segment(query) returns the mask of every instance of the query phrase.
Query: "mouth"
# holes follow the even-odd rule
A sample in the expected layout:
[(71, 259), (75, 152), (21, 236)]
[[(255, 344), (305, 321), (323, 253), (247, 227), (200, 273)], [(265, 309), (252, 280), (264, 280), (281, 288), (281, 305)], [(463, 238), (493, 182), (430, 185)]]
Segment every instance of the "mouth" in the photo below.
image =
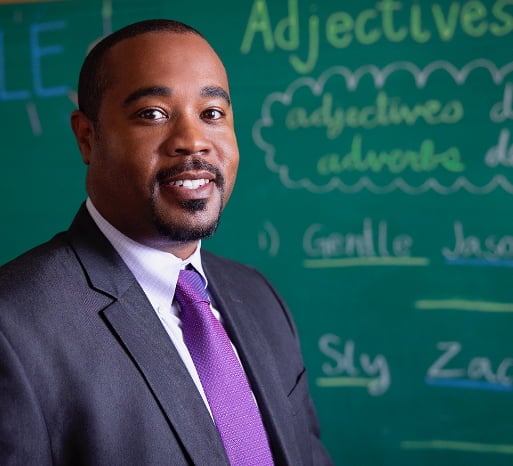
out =
[(192, 159), (180, 165), (159, 171), (156, 176), (155, 181), (162, 185), (172, 185), (192, 189), (196, 189), (206, 184), (213, 183), (221, 186), (223, 183), (223, 176), (220, 170), (215, 166), (201, 159)]
[(219, 193), (222, 197), (224, 189), (224, 178), (220, 170), (215, 166), (201, 159), (192, 159), (173, 167), (159, 171), (156, 176), (154, 187), (160, 186), (160, 190), (166, 197), (169, 196), (180, 203), (196, 200), (205, 200), (213, 198)]
[(170, 196), (181, 205), (188, 202), (201, 200), (206, 201), (213, 198), (217, 189), (217, 184), (219, 180), (214, 173), (204, 170), (188, 170), (176, 172), (170, 176), (161, 177), (159, 181), (160, 187), (160, 192), (166, 196)]
[(168, 181), (165, 183), (169, 186), (174, 186), (181, 187), (192, 190), (197, 189), (211, 182), (211, 179), (201, 178), (197, 179), (193, 178), (191, 179), (181, 179)]

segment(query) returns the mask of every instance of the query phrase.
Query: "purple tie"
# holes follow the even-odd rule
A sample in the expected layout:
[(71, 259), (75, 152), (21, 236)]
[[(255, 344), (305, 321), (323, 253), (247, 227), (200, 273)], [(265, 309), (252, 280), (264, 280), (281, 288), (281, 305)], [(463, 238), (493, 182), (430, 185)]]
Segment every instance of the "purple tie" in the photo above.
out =
[(213, 418), (231, 465), (236, 466), (258, 466), (273, 465), (272, 456), (260, 414), (244, 372), (224, 328), (211, 312), (209, 299), (202, 276), (194, 270), (180, 270), (175, 296), (181, 308), (181, 317), (184, 339), (196, 368), (211, 410)]

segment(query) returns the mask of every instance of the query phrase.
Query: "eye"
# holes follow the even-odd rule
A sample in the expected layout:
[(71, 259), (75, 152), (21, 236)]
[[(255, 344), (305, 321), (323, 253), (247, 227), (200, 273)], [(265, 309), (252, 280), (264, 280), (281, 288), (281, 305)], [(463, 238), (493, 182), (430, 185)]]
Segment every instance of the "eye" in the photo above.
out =
[(137, 117), (147, 120), (151, 120), (156, 121), (166, 119), (168, 119), (168, 115), (162, 110), (157, 108), (150, 108), (141, 111), (137, 113)]
[(208, 110), (204, 110), (201, 114), (201, 117), (207, 120), (216, 120), (220, 119), (224, 116), (224, 112), (220, 110), (216, 109), (206, 109)]

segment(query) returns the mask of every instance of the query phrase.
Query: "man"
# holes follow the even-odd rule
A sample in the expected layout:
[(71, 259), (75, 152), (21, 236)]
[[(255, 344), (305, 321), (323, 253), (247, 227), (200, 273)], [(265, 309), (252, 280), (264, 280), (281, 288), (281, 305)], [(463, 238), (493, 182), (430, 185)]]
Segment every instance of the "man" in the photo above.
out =
[[(199, 33), (183, 23), (154, 19), (128, 26), (99, 42), (85, 60), (79, 79), (79, 110), (72, 113), (71, 124), (87, 170), (87, 203), (81, 207), (70, 229), (1, 268), (0, 275), (0, 465), (219, 465), (234, 464), (322, 465), (331, 463), (322, 446), (295, 333), (288, 310), (269, 283), (257, 271), (200, 250), (200, 240), (213, 234), (234, 185), (239, 160), (227, 76), (220, 59)], [(205, 374), (193, 348), (200, 336), (188, 337), (183, 276), (191, 276), (209, 292), (202, 305), (218, 330), (224, 327), (232, 342), (220, 354), (221, 366)], [(246, 391), (244, 401), (238, 402), (239, 390), (228, 386), (236, 376), (229, 376), (224, 393), (212, 395), (210, 377), (216, 380), (229, 356)], [(231, 438), (227, 440), (218, 409), (234, 409), (228, 417)], [(236, 414), (243, 402), (252, 414)]]

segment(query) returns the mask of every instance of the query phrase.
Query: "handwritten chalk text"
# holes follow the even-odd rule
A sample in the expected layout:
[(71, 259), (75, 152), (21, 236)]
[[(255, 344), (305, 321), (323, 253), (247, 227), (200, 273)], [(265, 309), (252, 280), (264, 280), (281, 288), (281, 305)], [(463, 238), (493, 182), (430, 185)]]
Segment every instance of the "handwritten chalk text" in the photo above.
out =
[(455, 341), (451, 342), (438, 342), (437, 347), (442, 353), (433, 363), (428, 369), (426, 382), (431, 385), (442, 385), (456, 388), (471, 389), (478, 389), (499, 390), (508, 391), (513, 390), (513, 358), (506, 358), (497, 363), (496, 369), (489, 358), (480, 356), (471, 358), (467, 364), (462, 359), (462, 345), (458, 342)]
[(509, 261), (513, 260), (513, 235), (502, 235), (490, 234), (481, 239), (479, 236), (466, 234), (462, 221), (454, 221), (453, 226), (454, 239), (452, 247), (442, 247), (442, 256), (448, 261), (460, 261), (465, 260), (468, 262), (472, 260), (497, 261)]
[(462, 161), (459, 148), (452, 146), (445, 150), (438, 151), (433, 140), (426, 139), (421, 142), (418, 149), (409, 149), (393, 148), (387, 151), (383, 150), (364, 149), (362, 137), (359, 133), (353, 137), (350, 151), (346, 154), (330, 153), (321, 156), (317, 163), (317, 173), (322, 176), (326, 176), (346, 172), (380, 172), (387, 171), (394, 174), (404, 173), (407, 169), (416, 172), (433, 172), (439, 168), (449, 172), (463, 172), (465, 167)]
[(314, 224), (307, 228), (303, 237), (303, 247), (306, 254), (311, 257), (331, 258), (336, 257), (388, 257), (392, 255), (399, 257), (410, 257), (413, 243), (412, 236), (402, 234), (390, 239), (389, 234), (389, 227), (387, 221), (380, 221), (376, 226), (371, 218), (364, 218), (361, 232), (356, 233), (350, 232), (344, 233), (327, 231), (323, 225)]
[(331, 12), (325, 19), (311, 13), (307, 18), (301, 18), (297, 0), (288, 0), (288, 15), (276, 21), (271, 15), (268, 0), (254, 0), (240, 47), (242, 54), (249, 54), (252, 50), (256, 40), (268, 53), (278, 49), (288, 52), (307, 51), (304, 59), (294, 52), (289, 55), (289, 62), (295, 71), (302, 74), (310, 73), (318, 63), (323, 40), (330, 46), (336, 49), (346, 48), (356, 43), (367, 46), (385, 41), (393, 43), (411, 40), (419, 44), (427, 44), (433, 41), (449, 42), (461, 34), (476, 38), (488, 35), (503, 37), (513, 32), (513, 15), (511, 11), (512, 0), (496, 0), (492, 3), (476, 0), (464, 2), (453, 1), (449, 4), (412, 2), (411, 4), (394, 0), (380, 0), (370, 7), (353, 14), (342, 10)]
[(41, 36), (48, 32), (61, 30), (65, 29), (67, 25), (65, 21), (55, 21), (52, 22), (33, 24), (28, 29), (30, 48), (30, 61), (32, 73), (32, 89), (25, 89), (17, 88), (13, 82), (17, 80), (11, 79), (8, 83), (7, 71), (6, 44), (7, 42), (4, 36), (4, 32), (0, 29), (0, 101), (26, 100), (34, 96), (45, 98), (68, 95), (69, 87), (63, 84), (50, 86), (44, 83), (43, 74), (43, 64), (49, 57), (62, 54), (63, 50), (62, 46), (58, 44), (46, 45), (42, 45)]
[[(368, 393), (374, 396), (382, 395), (387, 391), (391, 383), (391, 378), (389, 366), (387, 360), (384, 355), (378, 354), (373, 358), (365, 353), (360, 354), (359, 356), (355, 355), (355, 342), (351, 340), (347, 340), (344, 344), (339, 336), (332, 334), (325, 334), (319, 338), (319, 348), (321, 352), (328, 360), (322, 364), (322, 373), (328, 377), (321, 379), (319, 385), (324, 386), (363, 386), (367, 387)], [(331, 379), (334, 383), (328, 384)]]
[(410, 126), (423, 122), (429, 125), (452, 124), (459, 122), (463, 118), (464, 110), (462, 103), (456, 99), (445, 103), (435, 99), (431, 99), (424, 102), (411, 105), (401, 101), (401, 97), (391, 97), (384, 91), (380, 91), (371, 105), (362, 107), (352, 106), (345, 108), (339, 106), (335, 107), (333, 101), (333, 95), (329, 93), (323, 94), (320, 106), (310, 111), (303, 107), (293, 107), (288, 111), (285, 121), (285, 126), (290, 130), (310, 128), (325, 128), (328, 139), (336, 139), (346, 127), (351, 128), (371, 129), (377, 127), (397, 126), (403, 124)]

